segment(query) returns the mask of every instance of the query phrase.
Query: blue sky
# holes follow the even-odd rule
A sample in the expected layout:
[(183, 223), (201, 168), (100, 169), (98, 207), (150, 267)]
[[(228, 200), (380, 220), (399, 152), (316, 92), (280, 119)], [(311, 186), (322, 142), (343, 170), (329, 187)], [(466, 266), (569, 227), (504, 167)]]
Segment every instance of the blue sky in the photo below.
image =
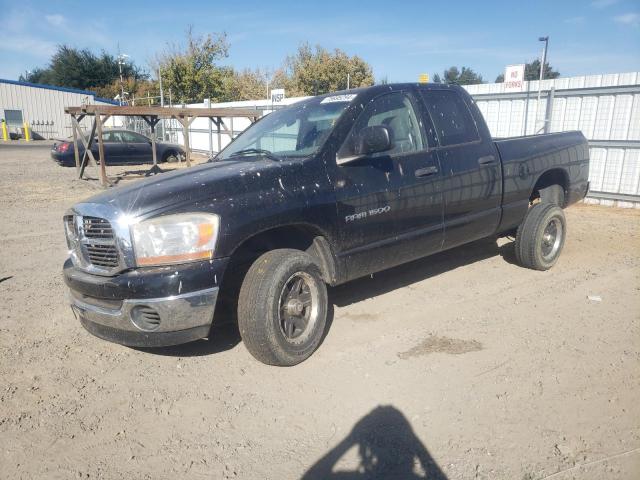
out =
[(640, 0), (614, 0), (496, 1), (458, 0), (445, 2), (372, 0), (365, 2), (325, 0), (321, 2), (244, 1), (240, 2), (201, 1), (102, 2), (95, 8), (91, 2), (11, 0), (0, 0), (0, 78), (15, 79), (26, 70), (45, 65), (58, 44), (117, 53), (118, 47), (143, 66), (169, 43), (180, 43), (189, 24), (197, 34), (226, 31), (230, 42), (230, 57), (224, 62), (237, 68), (252, 67), (275, 68), (304, 41), (360, 55), (371, 64), (377, 79), (385, 77), (390, 81), (415, 81), (422, 72), (432, 74), (452, 65), (470, 66), (490, 82), (509, 64), (522, 63), (538, 57), (542, 44), (536, 40), (541, 35), (550, 35), (549, 61), (563, 76), (640, 71)]

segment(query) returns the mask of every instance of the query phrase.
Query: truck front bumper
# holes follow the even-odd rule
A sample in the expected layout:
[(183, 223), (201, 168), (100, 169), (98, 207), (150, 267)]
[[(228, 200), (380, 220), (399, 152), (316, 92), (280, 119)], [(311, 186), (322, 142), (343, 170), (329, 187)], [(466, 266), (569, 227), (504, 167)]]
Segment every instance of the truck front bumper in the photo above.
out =
[(185, 343), (208, 336), (212, 322), (218, 291), (218, 287), (180, 295), (161, 298), (134, 300), (125, 300), (111, 307), (98, 299), (80, 295), (76, 292), (70, 291), (71, 308), (86, 330), (101, 338), (128, 346), (143, 347), (165, 346)]
[[(113, 277), (102, 277), (89, 274), (78, 269), (68, 261), (64, 267), (65, 281), (69, 287), (69, 301), (76, 317), (87, 331), (103, 339), (132, 347), (155, 347), (181, 344), (209, 336), (219, 290), (218, 281), (222, 276), (226, 261), (218, 261), (167, 268), (142, 269), (123, 273)], [(188, 291), (183, 291), (183, 285), (189, 287)]]

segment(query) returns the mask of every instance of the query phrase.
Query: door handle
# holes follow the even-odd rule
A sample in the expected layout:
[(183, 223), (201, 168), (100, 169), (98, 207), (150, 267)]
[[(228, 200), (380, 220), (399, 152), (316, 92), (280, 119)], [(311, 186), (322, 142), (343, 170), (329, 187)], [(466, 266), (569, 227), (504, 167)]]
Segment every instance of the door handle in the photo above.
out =
[(482, 166), (487, 165), (492, 165), (496, 164), (496, 158), (492, 155), (487, 155), (489, 156), (484, 156), (479, 158), (478, 160), (478, 164)]
[(433, 175), (437, 173), (438, 173), (438, 168), (435, 166), (431, 166), (429, 167), (421, 168), (416, 170), (415, 172), (415, 176), (419, 178), (421, 177), (425, 177)]

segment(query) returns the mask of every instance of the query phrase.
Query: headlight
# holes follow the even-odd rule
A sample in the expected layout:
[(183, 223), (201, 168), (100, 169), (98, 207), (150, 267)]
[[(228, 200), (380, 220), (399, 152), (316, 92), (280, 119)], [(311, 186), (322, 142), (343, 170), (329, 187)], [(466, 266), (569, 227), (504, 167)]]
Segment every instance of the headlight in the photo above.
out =
[(147, 220), (131, 225), (131, 230), (137, 266), (144, 266), (174, 264), (200, 260), (209, 259), (213, 257), (219, 230), (219, 219), (218, 215), (200, 213), (166, 215), (164, 216)]

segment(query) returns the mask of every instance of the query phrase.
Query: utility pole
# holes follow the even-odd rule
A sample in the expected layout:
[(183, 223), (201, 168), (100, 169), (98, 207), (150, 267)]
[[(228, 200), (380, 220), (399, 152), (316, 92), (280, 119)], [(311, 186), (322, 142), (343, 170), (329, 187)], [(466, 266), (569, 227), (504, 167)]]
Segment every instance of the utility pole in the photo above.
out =
[(119, 73), (120, 81), (120, 87), (121, 91), (120, 96), (120, 104), (121, 106), (124, 98), (125, 91), (124, 93), (124, 83), (122, 66), (124, 63), (124, 59), (130, 56), (123, 54), (119, 54), (117, 58), (118, 58)]
[[(544, 46), (542, 54), (542, 57), (540, 65), (540, 74), (539, 79), (537, 103), (536, 108), (536, 128), (537, 130), (538, 115), (540, 107), (541, 95), (541, 85), (544, 78), (544, 71), (546, 60), (548, 45), (549, 35), (544, 37), (539, 37), (538, 41), (544, 42)], [(543, 122), (546, 123), (546, 118)]]
[(164, 107), (164, 97), (163, 86), (162, 82), (161, 69), (158, 69), (158, 74), (160, 93), (160, 101), (161, 107)]
[(350, 73), (347, 73), (347, 90), (351, 89), (350, 88)]

